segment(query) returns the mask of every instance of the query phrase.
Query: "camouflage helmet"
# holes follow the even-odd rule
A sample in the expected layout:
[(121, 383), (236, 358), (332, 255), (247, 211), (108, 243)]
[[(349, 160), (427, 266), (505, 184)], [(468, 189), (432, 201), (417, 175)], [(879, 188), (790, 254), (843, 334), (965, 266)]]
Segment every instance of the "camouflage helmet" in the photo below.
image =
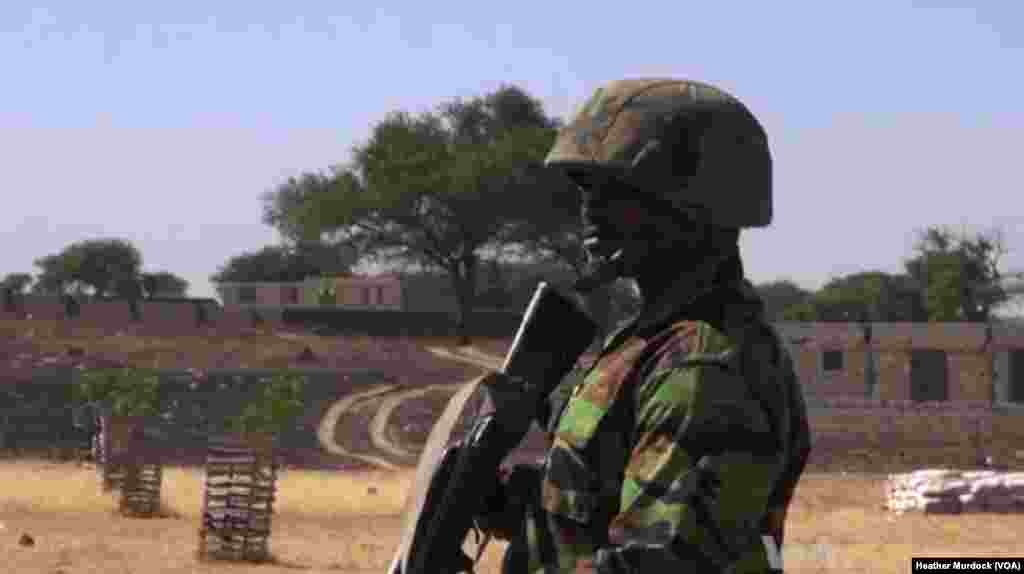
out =
[(771, 158), (764, 130), (747, 108), (732, 96), (712, 86), (694, 81), (666, 79), (630, 79), (611, 83), (599, 89), (580, 109), (569, 124), (561, 129), (544, 164), (569, 172), (603, 172), (621, 180), (631, 188), (655, 195), (687, 213), (697, 213), (701, 220), (720, 227), (735, 228), (768, 226), (772, 220)]

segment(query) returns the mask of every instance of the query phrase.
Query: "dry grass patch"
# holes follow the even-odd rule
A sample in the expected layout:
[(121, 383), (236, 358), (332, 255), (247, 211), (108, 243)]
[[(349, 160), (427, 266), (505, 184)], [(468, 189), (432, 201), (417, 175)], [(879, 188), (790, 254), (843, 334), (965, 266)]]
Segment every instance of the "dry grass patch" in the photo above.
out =
[[(196, 559), (204, 474), (200, 468), (165, 468), (162, 502), (164, 506), (163, 519), (129, 519), (117, 515), (117, 494), (103, 494), (94, 467), (38, 461), (0, 461), (0, 559), (11, 574), (43, 572), (161, 572), (176, 573), (242, 571), (248, 567), (221, 562), (205, 563)], [(277, 563), (260, 566), (260, 572), (356, 572), (368, 567), (378, 572), (388, 562), (399, 530), (399, 516), (411, 475), (373, 471), (349, 472), (283, 471), (278, 482), (279, 494), (270, 545)], [(19, 546), (18, 539), (26, 532), (36, 540), (33, 547)]]
[(1024, 545), (1017, 534), (1024, 531), (1024, 515), (971, 514), (957, 515), (892, 514), (884, 509), (884, 476), (809, 475), (802, 480), (787, 525), (787, 571), (806, 573), (906, 573), (912, 556), (1018, 556), (1024, 553)]
[[(202, 491), (202, 469), (166, 469), (164, 501), (170, 511), (168, 519), (128, 519), (115, 516), (116, 498), (101, 494), (94, 470), (69, 464), (24, 461), (0, 463), (0, 525), (0, 559), (11, 574), (46, 572), (162, 572), (173, 574), (248, 571), (245, 566), (197, 562), (194, 556)], [(911, 555), (1009, 556), (1024, 554), (1018, 533), (1024, 532), (1024, 515), (895, 516), (882, 509), (884, 476), (809, 475), (802, 482), (787, 526), (786, 573), (800, 574), (823, 573), (906, 573)], [(400, 513), (411, 473), (286, 471), (279, 480), (280, 498), (270, 545), (279, 563), (259, 567), (258, 572), (382, 572), (388, 565), (400, 534)], [(495, 544), (486, 552), (480, 573), (497, 573), (503, 544)], [(37, 539), (33, 548), (19, 547), (16, 540), (25, 531)]]
[[(411, 477), (408, 473), (391, 473), (380, 471), (358, 471), (340, 472), (301, 470), (280, 471), (278, 482), (278, 498), (275, 506), (277, 514), (322, 519), (350, 518), (354, 516), (385, 516), (399, 514)], [(100, 492), (100, 481), (94, 466), (40, 461), (0, 461), (0, 513), (71, 514), (101, 514), (116, 510), (116, 497)], [(204, 476), (202, 468), (172, 468), (164, 468), (162, 491), (162, 505), (171, 517), (199, 517), (201, 510)]]

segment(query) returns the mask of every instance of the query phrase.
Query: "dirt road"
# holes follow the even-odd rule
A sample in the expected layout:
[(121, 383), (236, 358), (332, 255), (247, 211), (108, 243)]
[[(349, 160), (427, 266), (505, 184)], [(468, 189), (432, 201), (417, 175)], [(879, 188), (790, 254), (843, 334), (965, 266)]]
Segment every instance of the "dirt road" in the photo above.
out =
[[(390, 432), (389, 428), (400, 422), (393, 420), (393, 415), (404, 403), (419, 399), (430, 393), (443, 392), (453, 394), (470, 380), (451, 384), (438, 384), (414, 387), (406, 387), (399, 385), (381, 385), (346, 396), (329, 407), (319, 424), (317, 434), (321, 446), (330, 453), (357, 459), (377, 468), (392, 470), (415, 465), (418, 455), (416, 445), (403, 444), (395, 438), (401, 434)], [(440, 347), (428, 347), (428, 351), (438, 357), (490, 370), (500, 368), (501, 358), (476, 349), (468, 348), (453, 350)]]

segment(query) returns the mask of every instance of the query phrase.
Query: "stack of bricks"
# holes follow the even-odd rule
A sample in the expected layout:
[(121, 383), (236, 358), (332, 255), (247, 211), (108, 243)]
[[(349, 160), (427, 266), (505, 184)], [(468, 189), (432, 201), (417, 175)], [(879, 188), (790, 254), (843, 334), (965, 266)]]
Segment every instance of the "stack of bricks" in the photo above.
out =
[(910, 473), (890, 475), (885, 488), (888, 509), (895, 512), (919, 511), (932, 514), (951, 514), (984, 512), (995, 513), (1024, 513), (1024, 472), (1007, 473), (992, 470), (970, 471), (961, 471), (946, 469), (926, 469)]

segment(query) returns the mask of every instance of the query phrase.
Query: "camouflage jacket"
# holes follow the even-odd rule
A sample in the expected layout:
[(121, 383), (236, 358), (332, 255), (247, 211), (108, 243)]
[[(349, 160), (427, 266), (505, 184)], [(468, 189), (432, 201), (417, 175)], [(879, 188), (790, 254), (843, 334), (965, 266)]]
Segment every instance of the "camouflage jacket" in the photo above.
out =
[(572, 572), (578, 559), (592, 558), (599, 573), (694, 572), (767, 572), (770, 564), (763, 534), (771, 534), (781, 548), (784, 515), (810, 450), (806, 410), (790, 356), (775, 331), (763, 320), (762, 305), (749, 282), (715, 289), (686, 305), (664, 301), (609, 337), (594, 365), (569, 376), (560, 387), (565, 401), (554, 409), (548, 428), (552, 443), (542, 470), (542, 477), (518, 538), (511, 541), (503, 569), (507, 574)]

